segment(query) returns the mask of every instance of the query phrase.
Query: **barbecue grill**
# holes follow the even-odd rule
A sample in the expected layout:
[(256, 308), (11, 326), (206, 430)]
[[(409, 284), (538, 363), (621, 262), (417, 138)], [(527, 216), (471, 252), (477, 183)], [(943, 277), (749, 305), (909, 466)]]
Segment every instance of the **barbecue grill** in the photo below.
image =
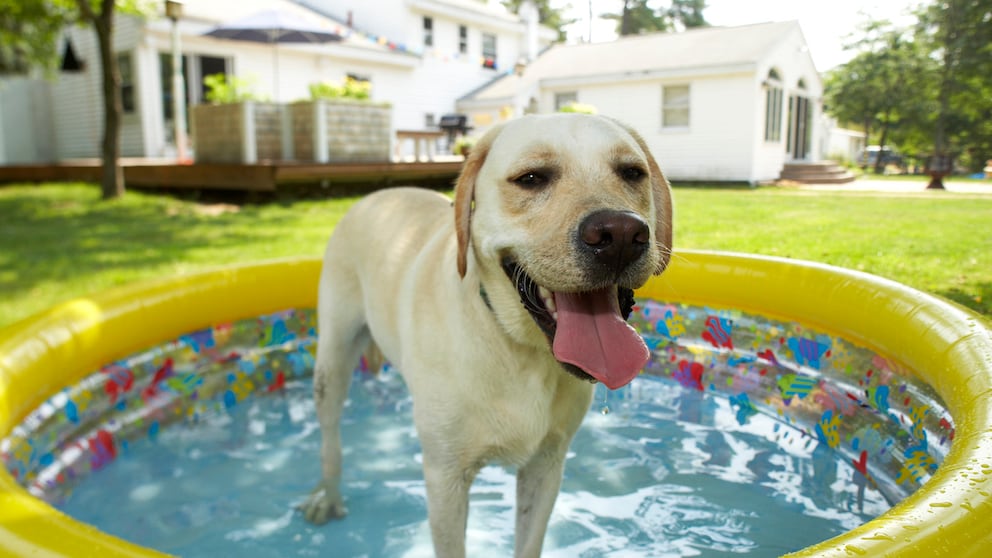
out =
[(468, 119), (466, 115), (462, 114), (446, 114), (441, 117), (438, 124), (439, 128), (447, 133), (448, 145), (453, 145), (454, 141), (457, 136), (467, 134), (472, 128), (468, 123)]

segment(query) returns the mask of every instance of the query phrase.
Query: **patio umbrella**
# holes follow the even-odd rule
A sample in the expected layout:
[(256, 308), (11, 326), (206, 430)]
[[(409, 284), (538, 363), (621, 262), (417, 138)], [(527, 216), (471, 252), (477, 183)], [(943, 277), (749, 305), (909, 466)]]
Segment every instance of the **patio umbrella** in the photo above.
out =
[(293, 12), (275, 9), (268, 9), (221, 24), (206, 33), (206, 36), (227, 39), (271, 44), (273, 48), (274, 88), (277, 98), (279, 77), (278, 60), (278, 43), (308, 43), (315, 44), (341, 40), (343, 36), (332, 28), (318, 21)]

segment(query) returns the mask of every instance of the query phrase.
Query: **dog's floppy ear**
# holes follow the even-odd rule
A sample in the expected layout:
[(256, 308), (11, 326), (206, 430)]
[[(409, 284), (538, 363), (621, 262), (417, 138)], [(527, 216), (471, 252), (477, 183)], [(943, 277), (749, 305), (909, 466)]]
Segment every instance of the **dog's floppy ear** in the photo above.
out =
[(667, 268), (673, 249), (673, 223), (674, 219), (670, 185), (654, 158), (642, 140), (638, 138), (645, 152), (650, 169), (655, 210), (655, 238), (659, 246), (661, 258), (654, 274), (660, 274)]
[(498, 127), (486, 133), (483, 137), (472, 149), (464, 164), (456, 183), (454, 204), (455, 214), (455, 226), (458, 249), (457, 254), (457, 264), (460, 277), (464, 278), (467, 271), (467, 260), (470, 243), (470, 234), (471, 216), (473, 211), (475, 186), (479, 171), (483, 165), (493, 140), (498, 133)]
[(661, 258), (654, 274), (660, 274), (666, 269), (671, 257), (673, 237), (673, 208), (669, 184), (643, 138), (631, 127), (621, 122), (613, 120), (631, 135), (645, 155), (649, 167), (655, 213), (655, 240), (659, 246)]

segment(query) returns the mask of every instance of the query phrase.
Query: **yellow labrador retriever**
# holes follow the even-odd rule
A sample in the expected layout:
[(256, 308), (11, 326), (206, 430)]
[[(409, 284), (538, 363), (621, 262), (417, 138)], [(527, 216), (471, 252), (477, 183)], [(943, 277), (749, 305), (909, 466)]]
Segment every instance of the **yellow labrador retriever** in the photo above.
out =
[(631, 130), (606, 117), (560, 114), (522, 117), (491, 131), (475, 146), (457, 182), (454, 202), (435, 192), (411, 188), (387, 190), (365, 197), (341, 220), (327, 246), (319, 287), (317, 352), (314, 390), (322, 437), (322, 480), (302, 507), (307, 520), (318, 524), (347, 513), (340, 489), (342, 458), (339, 424), (352, 372), (363, 351), (376, 346), (400, 370), (414, 401), (413, 415), (422, 448), (430, 525), (435, 552), (441, 558), (464, 556), (470, 484), (484, 464), (495, 462), (517, 467), (516, 557), (539, 557), (550, 514), (559, 490), (567, 447), (591, 404), (592, 384), (597, 381), (614, 390), (632, 381), (650, 356), (644, 342), (626, 322), (633, 303), (632, 290), (666, 268), (672, 246), (672, 212), (669, 185), (642, 140)]

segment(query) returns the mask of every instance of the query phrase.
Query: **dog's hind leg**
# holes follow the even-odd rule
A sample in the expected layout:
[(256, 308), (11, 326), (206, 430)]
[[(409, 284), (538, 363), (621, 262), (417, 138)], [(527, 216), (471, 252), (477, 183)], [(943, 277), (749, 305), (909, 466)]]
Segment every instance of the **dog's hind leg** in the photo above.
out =
[(318, 524), (344, 516), (347, 512), (340, 490), (342, 455), (340, 422), (352, 375), (361, 355), (372, 343), (364, 318), (356, 290), (347, 288), (355, 285), (347, 276), (322, 277), (318, 314), (318, 343), (314, 376), (314, 394), (317, 416), (321, 428), (322, 444), (322, 476), (320, 482), (300, 507), (307, 521)]

